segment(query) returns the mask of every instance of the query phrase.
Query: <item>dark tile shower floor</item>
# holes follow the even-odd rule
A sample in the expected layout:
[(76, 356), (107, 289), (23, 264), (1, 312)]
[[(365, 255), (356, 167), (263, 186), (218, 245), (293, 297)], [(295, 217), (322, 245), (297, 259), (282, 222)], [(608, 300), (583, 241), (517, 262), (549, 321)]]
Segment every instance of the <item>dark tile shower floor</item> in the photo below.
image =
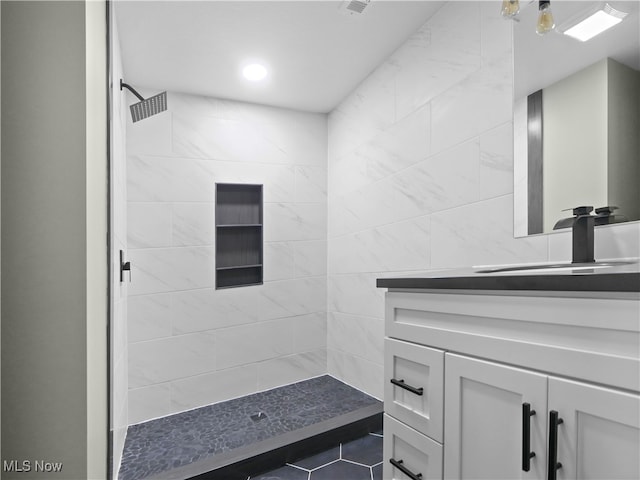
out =
[[(381, 409), (381, 402), (329, 376), (322, 376), (316, 378), (146, 422), (129, 427), (127, 434), (118, 480), (135, 480), (149, 478), (189, 478), (185, 472), (191, 465), (207, 463), (213, 465), (217, 458), (233, 457), (234, 452), (250, 452), (253, 446), (264, 445), (318, 424), (367, 408)], [(351, 478), (331, 473), (340, 469), (354, 470), (359, 465), (337, 456), (331, 464), (319, 470), (306, 469), (301, 465), (283, 467), (282, 475), (287, 475), (288, 469), (295, 469), (308, 475), (313, 470), (312, 480)], [(283, 479), (300, 478), (289, 476), (274, 477)], [(371, 474), (373, 465), (364, 464)], [(356, 447), (347, 447), (347, 452)]]
[(382, 433), (373, 433), (353, 441), (341, 444), (325, 452), (290, 463), (282, 467), (261, 475), (251, 476), (249, 480), (382, 480), (382, 464), (383, 460), (382, 439)]

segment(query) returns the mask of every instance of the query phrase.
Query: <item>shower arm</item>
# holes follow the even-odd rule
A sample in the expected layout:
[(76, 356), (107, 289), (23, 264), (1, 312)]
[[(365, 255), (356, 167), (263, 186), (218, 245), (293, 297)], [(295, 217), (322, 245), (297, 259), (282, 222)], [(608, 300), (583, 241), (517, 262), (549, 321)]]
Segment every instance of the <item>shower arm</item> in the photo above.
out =
[(125, 83), (124, 83), (122, 79), (120, 79), (120, 89), (121, 91), (123, 87), (126, 88), (132, 92), (140, 101), (144, 101), (145, 100), (134, 88), (129, 85)]

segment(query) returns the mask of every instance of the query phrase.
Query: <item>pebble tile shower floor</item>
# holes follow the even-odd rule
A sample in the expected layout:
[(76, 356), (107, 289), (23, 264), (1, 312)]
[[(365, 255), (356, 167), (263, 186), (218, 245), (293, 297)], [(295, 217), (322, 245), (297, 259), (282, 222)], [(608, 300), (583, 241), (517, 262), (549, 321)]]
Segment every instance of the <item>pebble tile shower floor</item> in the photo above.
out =
[[(322, 376), (285, 386), (131, 426), (128, 429), (118, 480), (137, 480), (169, 474), (173, 470), (206, 460), (211, 461), (217, 455), (224, 455), (268, 440), (363, 408), (381, 406), (381, 402), (329, 376)], [(335, 469), (353, 469), (357, 465), (344, 459), (324, 467), (327, 476)], [(335, 480), (343, 478), (351, 480), (351, 477), (330, 476), (324, 477), (319, 472), (311, 479), (331, 478)], [(287, 474), (287, 468), (300, 468), (287, 466), (282, 474)], [(300, 477), (274, 477), (284, 479)], [(366, 466), (371, 471), (372, 465)], [(362, 477), (353, 477), (358, 480)]]
[(293, 462), (275, 470), (260, 475), (252, 476), (248, 480), (382, 480), (382, 466), (383, 458), (382, 433), (371, 433), (366, 436), (350, 442), (342, 444), (334, 448), (313, 456)]

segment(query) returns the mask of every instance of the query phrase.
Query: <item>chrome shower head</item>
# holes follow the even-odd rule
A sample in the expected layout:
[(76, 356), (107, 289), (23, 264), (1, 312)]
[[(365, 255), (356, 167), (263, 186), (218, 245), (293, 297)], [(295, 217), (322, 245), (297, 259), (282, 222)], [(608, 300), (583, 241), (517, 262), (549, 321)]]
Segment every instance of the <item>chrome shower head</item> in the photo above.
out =
[(130, 110), (133, 122), (136, 122), (167, 110), (167, 100), (166, 91), (151, 97), (145, 99), (134, 89), (129, 85), (120, 80), (120, 89), (127, 88), (141, 101), (130, 106)]

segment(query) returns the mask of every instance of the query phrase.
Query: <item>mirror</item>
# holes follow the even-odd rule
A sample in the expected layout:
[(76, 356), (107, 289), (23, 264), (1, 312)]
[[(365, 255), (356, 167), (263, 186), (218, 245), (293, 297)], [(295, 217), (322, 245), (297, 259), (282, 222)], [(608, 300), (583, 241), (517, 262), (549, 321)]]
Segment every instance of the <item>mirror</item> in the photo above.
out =
[(640, 1), (610, 1), (607, 5), (628, 14), (619, 24), (583, 43), (563, 33), (572, 25), (605, 7), (605, 2), (552, 0), (551, 6), (556, 26), (555, 30), (543, 36), (536, 34), (538, 2), (520, 2), (521, 10), (513, 24), (514, 86), (514, 231), (515, 237), (551, 232), (558, 221), (571, 216), (571, 211), (562, 211), (581, 205), (619, 207), (611, 215), (601, 212), (596, 224), (640, 220)]

